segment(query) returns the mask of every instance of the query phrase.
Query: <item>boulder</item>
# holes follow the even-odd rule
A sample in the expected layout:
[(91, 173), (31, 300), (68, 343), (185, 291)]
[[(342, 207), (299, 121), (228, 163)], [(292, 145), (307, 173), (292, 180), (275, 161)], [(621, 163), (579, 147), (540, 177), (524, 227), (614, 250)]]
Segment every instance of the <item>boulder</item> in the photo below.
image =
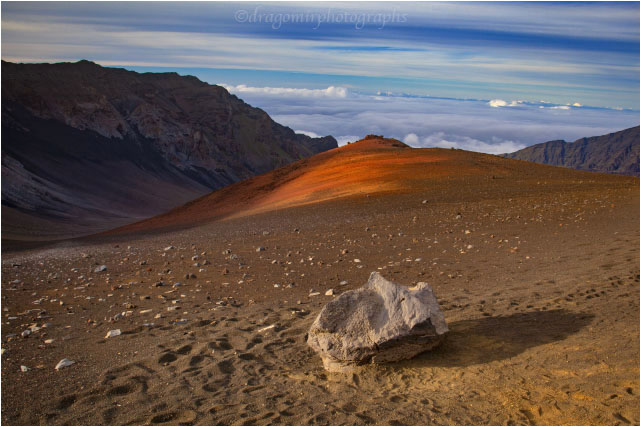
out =
[(387, 280), (377, 272), (372, 272), (368, 282), (362, 288), (345, 292), (327, 304), (322, 310), (312, 325), (308, 334), (307, 344), (321, 356), (325, 369), (332, 371), (345, 372), (361, 364), (390, 362), (409, 359), (440, 344), (448, 330), (444, 316), (429, 284), (420, 281), (413, 289)]

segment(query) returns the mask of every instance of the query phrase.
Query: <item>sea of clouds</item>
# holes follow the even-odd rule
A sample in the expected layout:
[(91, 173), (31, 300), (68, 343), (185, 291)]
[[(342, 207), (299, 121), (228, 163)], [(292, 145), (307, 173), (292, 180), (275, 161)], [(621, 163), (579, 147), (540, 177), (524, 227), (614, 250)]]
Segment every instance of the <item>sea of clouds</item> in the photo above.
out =
[(232, 93), (252, 105), (263, 109), (276, 121), (297, 131), (312, 136), (334, 135), (341, 145), (358, 140), (369, 134), (377, 134), (398, 139), (414, 147), (427, 147), (456, 148), (493, 154), (512, 152), (533, 144), (560, 139), (573, 141), (582, 137), (606, 134), (639, 125), (639, 111), (589, 107), (578, 104), (558, 105), (540, 101), (506, 100), (471, 100), (419, 97), (403, 94), (366, 94), (350, 91), (349, 88), (332, 86), (322, 89), (257, 87), (220, 84)]

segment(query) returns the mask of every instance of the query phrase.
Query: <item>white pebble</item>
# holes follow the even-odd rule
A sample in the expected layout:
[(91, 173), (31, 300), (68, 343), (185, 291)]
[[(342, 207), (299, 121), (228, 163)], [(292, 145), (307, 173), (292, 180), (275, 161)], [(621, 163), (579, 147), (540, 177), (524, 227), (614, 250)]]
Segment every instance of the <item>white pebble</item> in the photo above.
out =
[(113, 329), (115, 330), (111, 330), (106, 334), (105, 338), (115, 337), (121, 335), (121, 330), (119, 329)]
[(58, 362), (59, 363), (55, 366), (55, 370), (59, 370), (66, 367), (73, 365), (75, 362), (71, 360), (64, 358), (62, 360)]

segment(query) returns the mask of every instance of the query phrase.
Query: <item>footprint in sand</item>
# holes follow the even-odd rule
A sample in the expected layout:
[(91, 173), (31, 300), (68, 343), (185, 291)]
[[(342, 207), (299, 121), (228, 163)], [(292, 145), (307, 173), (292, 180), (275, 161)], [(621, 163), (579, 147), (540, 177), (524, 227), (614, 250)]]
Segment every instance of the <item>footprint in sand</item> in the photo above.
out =
[(173, 353), (172, 352), (168, 352), (164, 354), (158, 359), (158, 364), (162, 365), (166, 365), (171, 363), (177, 360), (177, 356)]
[(175, 352), (181, 355), (185, 355), (190, 353), (192, 349), (192, 346), (188, 344), (181, 347), (177, 350)]
[(216, 340), (216, 341), (208, 343), (208, 347), (213, 350), (219, 350), (223, 351), (230, 350), (233, 348), (229, 343), (226, 338), (220, 338)]
[(192, 410), (185, 410), (183, 411), (174, 411), (166, 412), (159, 414), (153, 416), (149, 421), (150, 424), (161, 425), (191, 425), (196, 421), (197, 417), (197, 413)]
[(245, 347), (245, 350), (249, 350), (258, 344), (261, 344), (263, 341), (262, 337), (258, 335), (255, 335), (247, 344)]
[(195, 355), (193, 356), (192, 356), (189, 362), (189, 365), (192, 367), (199, 365), (205, 358), (205, 356), (201, 355)]
[(217, 364), (218, 369), (219, 369), (222, 374), (227, 374), (231, 375), (235, 372), (235, 368), (233, 362), (230, 360), (223, 360)]
[(125, 395), (130, 393), (135, 390), (134, 389), (131, 385), (128, 384), (122, 385), (114, 387), (107, 391), (106, 395), (109, 396), (118, 396)]
[(73, 394), (65, 396), (61, 399), (56, 407), (56, 409), (60, 410), (64, 410), (68, 408), (73, 405), (76, 401), (77, 397), (75, 394)]

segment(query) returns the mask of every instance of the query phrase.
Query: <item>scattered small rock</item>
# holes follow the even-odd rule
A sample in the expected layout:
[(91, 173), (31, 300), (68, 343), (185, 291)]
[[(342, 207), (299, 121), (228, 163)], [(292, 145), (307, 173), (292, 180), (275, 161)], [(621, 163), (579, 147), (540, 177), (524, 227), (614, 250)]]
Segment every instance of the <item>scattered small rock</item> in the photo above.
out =
[(276, 324), (272, 324), (272, 325), (259, 329), (258, 332), (262, 332), (273, 329), (277, 326)]
[(109, 338), (114, 337), (121, 335), (121, 330), (119, 329), (113, 329), (115, 330), (111, 330), (106, 334), (105, 338)]
[(71, 360), (64, 358), (63, 359), (59, 361), (57, 365), (55, 366), (55, 370), (59, 370), (66, 367), (73, 365), (76, 362)]

